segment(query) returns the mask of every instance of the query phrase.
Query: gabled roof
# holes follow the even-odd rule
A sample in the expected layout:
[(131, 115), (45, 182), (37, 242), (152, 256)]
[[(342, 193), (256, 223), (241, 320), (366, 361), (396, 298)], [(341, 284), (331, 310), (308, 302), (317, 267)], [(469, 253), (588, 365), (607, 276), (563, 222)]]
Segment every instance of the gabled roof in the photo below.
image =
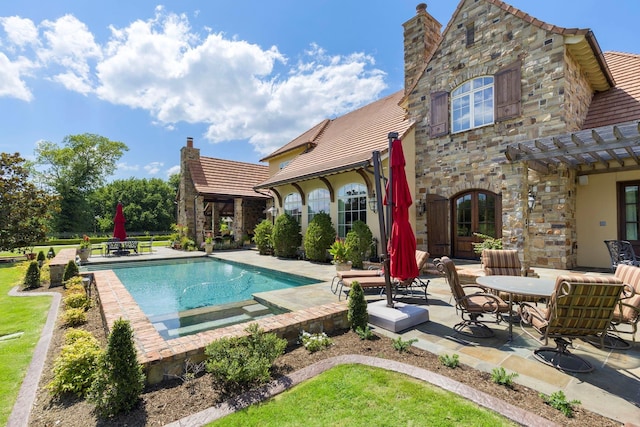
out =
[(583, 129), (587, 129), (636, 120), (640, 120), (640, 55), (636, 54), (613, 52), (605, 52), (605, 58), (616, 81), (616, 87), (612, 88), (607, 91), (595, 94), (590, 105), (586, 119), (583, 125)]
[[(605, 60), (604, 56), (594, 35), (590, 29), (565, 28), (553, 25), (540, 20), (524, 12), (519, 9), (500, 0), (482, 0), (499, 8), (525, 21), (534, 26), (550, 32), (564, 36), (564, 39), (567, 49), (584, 70), (594, 91), (604, 91), (616, 85)], [(466, 0), (461, 0), (444, 30), (440, 43), (442, 43), (457, 17), (460, 14)], [(431, 57), (429, 57), (418, 77), (411, 88), (405, 88), (406, 95), (412, 93), (429, 65)], [(433, 49), (432, 55), (438, 50), (439, 45)]]
[[(397, 132), (401, 139), (411, 127), (411, 123), (406, 119), (404, 109), (398, 105), (404, 92), (400, 91), (328, 122), (322, 127), (322, 131), (315, 135), (313, 148), (297, 156), (285, 167), (273, 176), (255, 187), (264, 188), (290, 183), (368, 166), (374, 150), (386, 151), (388, 144), (388, 132)], [(304, 140), (309, 138), (300, 136), (276, 152), (284, 153), (284, 147), (290, 147), (296, 141)], [(303, 134), (308, 136), (318, 129), (318, 125)]]
[(268, 167), (263, 165), (254, 164), (206, 157), (202, 157), (198, 160), (193, 160), (188, 162), (189, 170), (197, 193), (214, 196), (269, 198), (268, 195), (257, 193), (252, 187), (263, 181), (268, 177)]
[(315, 145), (316, 141), (325, 128), (330, 123), (330, 119), (326, 119), (321, 122), (287, 144), (260, 160), (261, 162), (266, 161), (272, 158), (302, 147), (308, 148)]

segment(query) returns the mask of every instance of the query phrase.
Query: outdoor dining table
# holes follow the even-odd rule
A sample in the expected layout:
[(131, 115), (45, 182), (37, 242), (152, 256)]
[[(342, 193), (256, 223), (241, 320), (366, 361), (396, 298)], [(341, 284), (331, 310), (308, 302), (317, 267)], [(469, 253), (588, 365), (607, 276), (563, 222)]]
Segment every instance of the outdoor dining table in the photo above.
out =
[(516, 294), (529, 296), (550, 297), (555, 287), (555, 280), (533, 277), (517, 276), (495, 275), (481, 276), (476, 278), (476, 283), (484, 287), (499, 291), (505, 292), (509, 294), (509, 316), (508, 320), (509, 326), (508, 342), (512, 341), (512, 335), (513, 317), (512, 313), (513, 303), (513, 295)]

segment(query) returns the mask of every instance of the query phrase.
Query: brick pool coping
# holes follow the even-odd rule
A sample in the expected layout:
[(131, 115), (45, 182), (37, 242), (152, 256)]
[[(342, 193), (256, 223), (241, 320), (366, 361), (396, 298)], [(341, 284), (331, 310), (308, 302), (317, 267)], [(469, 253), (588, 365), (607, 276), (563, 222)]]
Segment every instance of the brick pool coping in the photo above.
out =
[(180, 376), (183, 372), (186, 358), (196, 363), (205, 359), (204, 350), (209, 343), (219, 338), (243, 335), (248, 323), (258, 323), (259, 327), (267, 332), (272, 332), (292, 343), (296, 342), (302, 330), (313, 332), (328, 332), (349, 327), (347, 316), (347, 305), (345, 301), (332, 303), (286, 313), (225, 327), (167, 340), (163, 339), (112, 270), (93, 271), (94, 281), (101, 312), (107, 331), (111, 330), (115, 321), (119, 319), (129, 320), (133, 330), (135, 343), (138, 353), (138, 360), (144, 367), (148, 383), (153, 384)]

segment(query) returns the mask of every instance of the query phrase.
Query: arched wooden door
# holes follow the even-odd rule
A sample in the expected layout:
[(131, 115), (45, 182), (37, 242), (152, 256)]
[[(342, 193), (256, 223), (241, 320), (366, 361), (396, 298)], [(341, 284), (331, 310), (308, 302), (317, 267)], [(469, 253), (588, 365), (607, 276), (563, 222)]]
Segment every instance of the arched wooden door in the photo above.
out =
[(473, 190), (458, 195), (453, 199), (452, 208), (452, 217), (453, 251), (452, 255), (456, 258), (476, 259), (479, 257), (474, 251), (472, 243), (482, 241), (473, 233), (479, 233), (495, 237), (501, 237), (501, 204), (499, 195), (485, 190)]

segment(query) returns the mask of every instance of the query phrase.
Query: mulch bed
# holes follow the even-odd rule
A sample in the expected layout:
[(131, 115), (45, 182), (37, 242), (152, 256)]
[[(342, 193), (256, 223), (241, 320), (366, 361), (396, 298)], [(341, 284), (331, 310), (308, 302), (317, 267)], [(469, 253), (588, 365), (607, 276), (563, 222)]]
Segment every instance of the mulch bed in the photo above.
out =
[[(58, 324), (54, 333), (30, 419), (29, 426), (72, 426), (76, 425), (91, 426), (161, 426), (210, 407), (229, 397), (222, 394), (209, 374), (204, 373), (187, 382), (177, 379), (145, 388), (139, 404), (132, 412), (109, 420), (99, 420), (93, 410), (93, 405), (71, 395), (53, 399), (45, 387), (53, 378), (52, 371), (53, 363), (60, 351), (65, 329)], [(274, 377), (282, 376), (329, 357), (348, 354), (357, 354), (393, 360), (430, 370), (458, 381), (564, 426), (619, 426), (619, 423), (586, 410), (579, 405), (572, 418), (567, 418), (559, 411), (545, 404), (535, 390), (516, 384), (511, 388), (492, 383), (491, 375), (463, 365), (455, 369), (444, 367), (432, 353), (414, 348), (402, 354), (395, 350), (390, 339), (385, 337), (377, 337), (373, 340), (360, 340), (357, 334), (349, 331), (340, 331), (331, 335), (332, 347), (312, 354), (300, 346), (289, 348), (275, 363)], [(106, 336), (99, 310), (95, 305), (88, 312), (88, 323), (81, 328), (92, 332), (106, 347)], [(62, 290), (57, 288), (45, 290)]]

